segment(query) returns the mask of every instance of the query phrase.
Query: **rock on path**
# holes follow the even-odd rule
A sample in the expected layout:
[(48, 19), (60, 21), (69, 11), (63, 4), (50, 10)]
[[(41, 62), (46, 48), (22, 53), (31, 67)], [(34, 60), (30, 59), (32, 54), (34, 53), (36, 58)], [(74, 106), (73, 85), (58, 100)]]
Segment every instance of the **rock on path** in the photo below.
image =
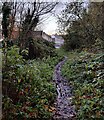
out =
[(64, 64), (67, 59), (67, 57), (65, 57), (64, 60), (63, 60), (56, 65), (54, 73), (54, 77), (53, 77), (55, 85), (56, 85), (57, 93), (57, 98), (55, 103), (56, 111), (53, 116), (53, 120), (75, 120), (75, 111), (74, 107), (71, 103), (72, 97), (71, 91), (71, 87), (68, 85), (68, 81), (64, 78), (62, 77), (61, 72), (61, 68), (63, 64)]

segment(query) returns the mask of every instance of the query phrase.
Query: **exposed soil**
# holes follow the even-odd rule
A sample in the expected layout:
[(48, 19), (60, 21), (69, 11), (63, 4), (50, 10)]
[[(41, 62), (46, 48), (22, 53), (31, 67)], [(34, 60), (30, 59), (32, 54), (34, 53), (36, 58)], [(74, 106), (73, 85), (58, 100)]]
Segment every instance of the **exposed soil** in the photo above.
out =
[(57, 98), (55, 103), (56, 111), (53, 116), (53, 120), (75, 120), (75, 109), (73, 104), (72, 106), (72, 89), (68, 84), (68, 80), (65, 79), (61, 74), (61, 68), (63, 64), (64, 64), (67, 59), (67, 57), (65, 57), (62, 61), (57, 64), (55, 68), (54, 75), (53, 79), (56, 86), (57, 92)]

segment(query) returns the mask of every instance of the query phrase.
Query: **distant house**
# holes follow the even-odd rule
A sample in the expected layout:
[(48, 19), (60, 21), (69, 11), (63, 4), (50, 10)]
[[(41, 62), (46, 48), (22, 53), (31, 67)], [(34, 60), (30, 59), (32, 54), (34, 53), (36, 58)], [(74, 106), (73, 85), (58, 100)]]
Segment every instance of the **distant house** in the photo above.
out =
[(43, 39), (48, 41), (51, 42), (53, 41), (52, 37), (45, 33), (46, 32), (40, 31), (33, 31), (30, 33), (32, 38), (37, 39)]
[(14, 27), (12, 32), (11, 35), (12, 36), (9, 36), (11, 40), (14, 40), (18, 38), (19, 34), (19, 28), (15, 27)]
[(0, 48), (2, 48), (2, 40), (3, 42), (2, 30), (0, 28)]
[[(13, 28), (13, 30), (10, 36), (9, 37), (10, 40), (14, 40), (18, 38), (19, 34), (19, 32), (18, 28)], [(2, 39), (4, 38), (2, 34), (2, 29), (0, 29), (0, 40), (4, 40)]]
[[(52, 42), (52, 40), (51, 36), (50, 36), (44, 32), (42, 31), (31, 31), (27, 33), (27, 36), (28, 38), (31, 37), (34, 39), (40, 39), (38, 40), (42, 39), (46, 40), (50, 42)], [(14, 32), (13, 30), (11, 37), (12, 35), (12, 39), (14, 39), (18, 38), (19, 34), (20, 33), (16, 30), (18, 29), (14, 29)]]
[(2, 31), (0, 28), (0, 41), (2, 41), (3, 40)]
[[(31, 31), (28, 33), (27, 34), (28, 37), (32, 37), (34, 39), (40, 39), (38, 40), (42, 39), (46, 40), (50, 42), (51, 42), (54, 40), (50, 37), (52, 36), (50, 36), (44, 32), (42, 31)], [(16, 40), (19, 36), (19, 29), (18, 28), (14, 28), (11, 34), (10, 39), (11, 40)], [(1, 40), (3, 36), (2, 35), (2, 31), (0, 31), (0, 38)]]
[(56, 35), (52, 35), (52, 37), (55, 43), (55, 48), (60, 48), (64, 43), (64, 38), (63, 40), (62, 36), (55, 34)]

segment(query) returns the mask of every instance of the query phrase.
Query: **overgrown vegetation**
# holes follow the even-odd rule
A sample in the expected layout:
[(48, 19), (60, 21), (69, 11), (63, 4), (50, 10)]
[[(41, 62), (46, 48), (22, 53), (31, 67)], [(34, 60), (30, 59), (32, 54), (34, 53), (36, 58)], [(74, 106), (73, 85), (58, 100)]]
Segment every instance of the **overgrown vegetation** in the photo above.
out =
[(103, 120), (104, 118), (104, 88), (103, 90), (104, 82), (104, 54), (102, 53), (95, 53), (97, 54), (86, 52), (87, 51), (83, 51), (79, 53), (77, 52), (74, 53), (76, 54), (70, 53), (68, 61), (67, 61), (63, 67), (62, 72), (65, 77), (68, 78), (69, 82), (69, 85), (72, 86), (73, 90), (73, 96), (72, 100), (74, 105), (75, 105), (77, 116), (76, 114), (76, 119), (84, 120), (93, 119), (98, 119)]
[[(35, 39), (35, 40), (27, 33), (29, 33), (34, 30), (37, 25), (40, 21), (40, 16), (44, 15), (52, 11), (56, 5), (57, 4), (56, 2), (49, 4), (51, 3), (45, 2), (18, 2), (15, 1), (11, 2), (2, 2), (2, 25), (3, 31), (2, 29), (2, 34), (4, 38), (2, 46), (3, 50), (2, 56), (3, 54), (3, 83), (2, 87), (3, 95), (3, 104), (2, 110), (3, 108), (3, 114), (2, 119), (4, 120), (9, 119), (7, 120), (20, 119), (18, 120), (25, 119), (45, 119), (49, 120), (51, 116), (51, 113), (53, 109), (52, 107), (52, 103), (53, 103), (56, 95), (56, 91), (54, 86), (52, 82), (52, 78), (54, 69), (54, 67), (58, 62), (61, 58), (61, 55), (60, 57), (56, 54), (53, 43), (42, 39)], [(18, 39), (18, 46), (16, 46), (15, 41), (15, 39)], [(16, 29), (18, 33), (18, 36), (15, 35), (15, 30), (13, 29)], [(11, 38), (12, 39), (15, 45), (11, 44), (10, 43)], [(28, 7), (27, 9), (25, 8)]]
[[(104, 27), (102, 23), (103, 23), (104, 19), (103, 11), (104, 9), (104, 2), (86, 2), (88, 3), (80, 2), (72, 2), (68, 4), (67, 4), (65, 8), (62, 12), (62, 13), (59, 17), (59, 25), (60, 31), (64, 34), (66, 33), (66, 35), (64, 35), (63, 36), (65, 40), (64, 49), (66, 49), (68, 51), (78, 48), (89, 47), (91, 48), (92, 46), (96, 41), (98, 39), (102, 42), (102, 46), (101, 47), (103, 51), (104, 47), (104, 42), (103, 31)], [(100, 18), (100, 22), (99, 20)]]
[(56, 56), (56, 54), (54, 44), (53, 42), (49, 42), (43, 39), (34, 39), (36, 40), (32, 39), (29, 39), (28, 42), (27, 48), (28, 52), (28, 56), (27, 54), (28, 59), (41, 58), (49, 56), (53, 57), (51, 56)]
[[(27, 44), (28, 42), (31, 43), (31, 41), (29, 41), (29, 38), (32, 37), (32, 34), (31, 34), (38, 25), (44, 18), (42, 18), (42, 15), (45, 15), (53, 11), (53, 10), (57, 4), (57, 2), (51, 2), (53, 3), (47, 2), (35, 2), (37, 1), (31, 2), (25, 2), (27, 1), (22, 2), (18, 2), (14, 0), (11, 2), (1, 2), (2, 10), (0, 13), (2, 17), (2, 34), (4, 38), (3, 43), (4, 41), (5, 52), (4, 50), (5, 56), (5, 60), (6, 58), (6, 49), (8, 46), (8, 41), (9, 43), (12, 39), (15, 43), (16, 39), (18, 39), (18, 45), (20, 49), (20, 53), (25, 49), (27, 48)], [(31, 52), (28, 47), (29, 53), (32, 53), (33, 50), (34, 52), (34, 46), (31, 46)], [(37, 56), (27, 56), (30, 58), (34, 58)], [(35, 48), (36, 50), (38, 49), (36, 48)], [(35, 36), (32, 38), (33, 39)], [(37, 54), (40, 52), (36, 53)]]
[[(103, 32), (104, 27), (102, 23), (104, 20), (103, 12), (104, 8), (104, 2), (93, 2), (95, 3), (90, 2), (90, 3), (73, 2), (65, 6), (67, 7), (63, 11), (61, 17), (63, 17), (59, 19), (59, 23), (61, 24), (61, 28), (65, 28), (62, 30), (67, 34), (63, 36), (65, 39), (65, 43), (63, 47), (65, 50), (69, 51), (73, 50), (68, 56), (68, 60), (63, 67), (62, 72), (65, 77), (69, 80), (69, 85), (72, 86), (73, 90), (73, 96), (72, 100), (74, 105), (75, 105), (76, 111), (76, 119), (80, 120), (97, 119), (103, 120), (104, 118), (104, 92), (103, 88), (104, 84), (104, 52), (103, 54), (104, 46), (104, 38), (102, 34), (104, 31)], [(100, 19), (100, 22), (97, 21)]]
[(15, 119), (45, 119), (49, 120), (52, 110), (52, 104), (54, 101), (56, 94), (55, 88), (53, 84), (52, 83), (52, 79), (53, 71), (54, 67), (62, 57), (57, 56), (53, 57), (48, 56), (47, 58), (43, 58), (41, 61), (40, 59), (30, 60), (26, 61), (20, 54), (19, 56), (19, 48), (16, 46), (10, 47), (7, 53), (7, 64), (5, 64), (4, 55), (3, 58), (3, 119), (2, 117), (3, 120), (6, 119), (10, 120)]
[[(3, 115), (2, 120), (26, 120), (30, 120), (34, 119), (39, 120), (43, 119), (47, 120), (51, 119), (52, 111), (54, 110), (53, 103), (56, 97), (56, 92), (55, 87), (52, 82), (52, 78), (55, 65), (61, 60), (64, 55), (68, 56), (68, 60), (63, 67), (62, 73), (69, 81), (70, 86), (72, 86), (73, 90), (73, 104), (75, 105), (77, 116), (76, 114), (76, 119), (80, 120), (95, 119), (104, 119), (104, 92), (103, 88), (104, 84), (104, 55), (102, 51), (104, 50), (104, 37), (103, 33), (104, 31), (104, 27), (102, 24), (104, 20), (103, 7), (104, 9), (104, 2), (98, 3), (88, 3), (84, 8), (84, 3), (80, 2), (72, 2), (69, 4), (67, 4), (65, 10), (63, 10), (62, 14), (59, 20), (60, 26), (63, 30), (63, 36), (65, 40), (65, 43), (63, 47), (64, 51), (62, 49), (56, 50), (54, 48), (54, 43), (46, 41), (42, 39), (34, 39), (29, 36), (29, 32), (33, 31), (39, 22), (40, 16), (47, 14), (53, 10), (57, 3), (53, 3), (41, 2), (43, 3), (35, 2), (31, 3), (24, 2), (21, 3), (13, 1), (15, 2), (2, 2), (2, 10), (1, 12), (3, 16), (2, 21), (2, 33), (4, 37), (3, 51), (2, 55), (3, 57), (2, 62), (3, 60), (3, 86), (2, 84), (3, 100), (2, 107)], [(12, 35), (13, 29), (16, 27), (19, 31), (18, 41), (19, 45), (18, 46), (11, 44), (10, 41)], [(19, 12), (20, 18), (16, 16)], [(20, 20), (16, 24), (16, 19)], [(28, 5), (28, 9), (24, 9), (27, 7)]]

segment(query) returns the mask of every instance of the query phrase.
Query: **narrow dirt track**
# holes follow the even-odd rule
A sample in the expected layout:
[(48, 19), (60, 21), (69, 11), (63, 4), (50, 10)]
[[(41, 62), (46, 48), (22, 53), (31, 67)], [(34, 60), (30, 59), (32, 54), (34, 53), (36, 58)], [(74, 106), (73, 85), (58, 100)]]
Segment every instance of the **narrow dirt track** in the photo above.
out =
[(56, 111), (53, 116), (53, 120), (75, 120), (75, 111), (74, 107), (71, 103), (72, 97), (72, 88), (68, 85), (68, 81), (64, 78), (62, 77), (61, 72), (62, 65), (64, 64), (67, 59), (67, 57), (65, 57), (62, 61), (57, 64), (55, 68), (53, 80), (54, 80), (54, 84), (56, 85), (57, 93), (57, 98), (55, 103)]

